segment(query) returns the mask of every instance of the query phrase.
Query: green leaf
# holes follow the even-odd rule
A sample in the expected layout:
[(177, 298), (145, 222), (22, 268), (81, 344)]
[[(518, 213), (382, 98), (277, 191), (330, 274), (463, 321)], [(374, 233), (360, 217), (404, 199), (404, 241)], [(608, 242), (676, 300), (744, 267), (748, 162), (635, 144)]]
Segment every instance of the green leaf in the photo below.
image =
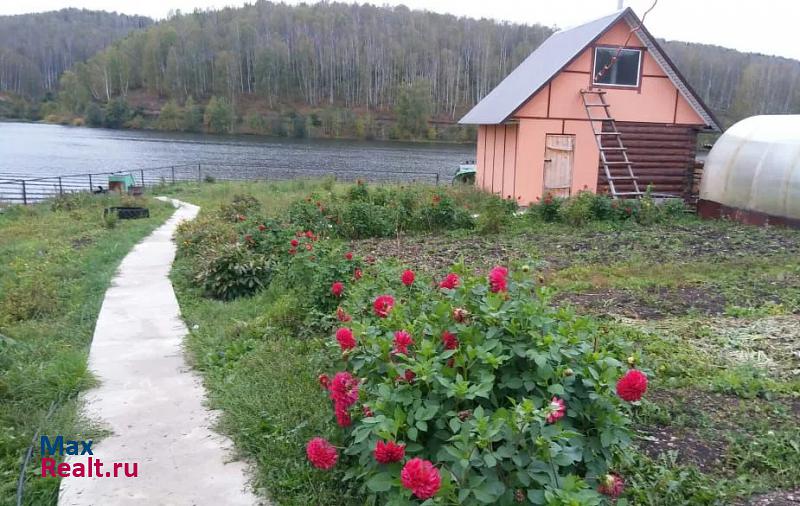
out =
[(377, 492), (386, 492), (392, 488), (393, 482), (394, 477), (390, 473), (386, 472), (382, 472), (375, 475), (366, 482), (366, 486), (372, 491)]

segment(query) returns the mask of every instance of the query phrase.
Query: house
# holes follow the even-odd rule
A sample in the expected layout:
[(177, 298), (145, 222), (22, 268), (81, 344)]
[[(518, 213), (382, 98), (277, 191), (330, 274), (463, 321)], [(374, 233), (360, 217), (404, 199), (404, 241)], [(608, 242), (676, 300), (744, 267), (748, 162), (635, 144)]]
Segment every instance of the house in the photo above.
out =
[(687, 196), (694, 161), (697, 132), (702, 131), (720, 131), (720, 126), (713, 114), (691, 88), (630, 7), (613, 14), (552, 35), (460, 120), (461, 124), (477, 124), (476, 185), (526, 205), (546, 195), (570, 196), (584, 189), (610, 193), (615, 197), (636, 197), (652, 183), (655, 192)]

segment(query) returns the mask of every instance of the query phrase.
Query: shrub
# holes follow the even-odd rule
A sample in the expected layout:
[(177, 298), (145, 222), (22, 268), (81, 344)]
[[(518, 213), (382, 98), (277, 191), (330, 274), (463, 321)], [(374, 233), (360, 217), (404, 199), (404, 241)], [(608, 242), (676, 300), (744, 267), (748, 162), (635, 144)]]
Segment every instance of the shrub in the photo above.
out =
[(638, 206), (638, 212), (636, 215), (637, 222), (643, 225), (651, 225), (659, 222), (662, 218), (660, 207), (653, 198), (651, 194), (652, 186), (648, 186), (646, 191), (643, 196), (639, 199)]
[[(495, 197), (486, 202), (478, 217), (476, 225), (477, 231), (482, 234), (494, 234), (498, 233), (506, 226), (510, 223), (513, 214), (516, 210), (516, 203), (512, 200), (505, 200)], [(514, 206), (509, 205), (510, 202)]]
[(396, 232), (396, 220), (388, 208), (382, 206), (362, 201), (351, 201), (342, 209), (339, 217), (341, 222), (337, 227), (338, 232), (344, 237), (355, 239), (374, 237), (390, 237)]
[(287, 212), (287, 216), (291, 224), (304, 230), (327, 230), (330, 221), (327, 217), (326, 210), (320, 199), (317, 195), (312, 195), (304, 199), (293, 202), (288, 208)]
[(228, 300), (253, 294), (268, 284), (272, 271), (266, 257), (251, 250), (238, 243), (218, 245), (206, 252), (207, 257), (202, 260), (199, 271), (194, 278), (209, 296), (217, 299)]
[(661, 205), (662, 212), (665, 219), (670, 220), (678, 219), (684, 217), (687, 212), (687, 209), (684, 200), (679, 198), (668, 198)]
[(220, 205), (220, 212), (225, 219), (232, 222), (239, 222), (241, 217), (246, 217), (252, 214), (259, 213), (261, 209), (261, 203), (254, 196), (247, 194), (237, 194), (232, 197), (230, 203)]
[(467, 228), (472, 228), (474, 225), (474, 221), (467, 210), (457, 206), (454, 200), (446, 191), (440, 190), (436, 190), (428, 199), (425, 205), (420, 206), (417, 211), (415, 222), (424, 229), (433, 231), (446, 229)]
[[(359, 480), (373, 503), (407, 504), (410, 498), (436, 497), (437, 504), (478, 504), (526, 502), (537, 504), (600, 504), (600, 494), (594, 490), (605, 480), (613, 461), (631, 442), (626, 404), (614, 392), (614, 385), (625, 371), (626, 345), (614, 336), (601, 338), (594, 322), (549, 305), (549, 292), (518, 275), (510, 280), (505, 269), (494, 269), (487, 281), (464, 276), (455, 290), (433, 288), (431, 283), (417, 282), (411, 287), (401, 286), (399, 275), (388, 288), (375, 278), (367, 279), (351, 294), (347, 308), (355, 320), (345, 324), (355, 334), (356, 348), (343, 352), (332, 339), (337, 372), (333, 379), (320, 377), (333, 403), (344, 451), (337, 465), (347, 467), (346, 478)], [(331, 464), (330, 452), (308, 449), (309, 457), (320, 468)], [(381, 293), (394, 296), (375, 299)]]
[(193, 220), (183, 222), (177, 227), (176, 238), (179, 255), (196, 255), (225, 244), (229, 244), (235, 242), (236, 238), (236, 232), (230, 225), (219, 220), (212, 216), (202, 214)]
[(591, 212), (593, 219), (603, 221), (613, 219), (612, 199), (606, 195), (595, 194), (591, 206)]
[(543, 197), (540, 203), (530, 206), (528, 212), (535, 217), (549, 223), (558, 221), (560, 219), (559, 210), (565, 199), (553, 196), (550, 192)]
[(358, 201), (365, 201), (369, 199), (369, 191), (367, 187), (366, 183), (359, 180), (356, 184), (349, 187), (346, 193), (346, 200), (351, 202)]
[(592, 220), (594, 216), (593, 212), (596, 198), (592, 192), (588, 191), (580, 191), (577, 195), (565, 200), (560, 207), (558, 211), (558, 215), (562, 221), (573, 226), (581, 226)]

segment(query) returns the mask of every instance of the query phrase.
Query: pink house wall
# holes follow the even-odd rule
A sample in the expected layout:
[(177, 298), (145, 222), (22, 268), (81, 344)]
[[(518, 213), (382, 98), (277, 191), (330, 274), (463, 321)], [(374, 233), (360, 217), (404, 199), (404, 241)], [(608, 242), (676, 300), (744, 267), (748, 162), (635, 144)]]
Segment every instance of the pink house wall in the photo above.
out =
[[(630, 26), (622, 19), (598, 39), (595, 43), (580, 54), (546, 85), (523, 104), (514, 114), (508, 123), (499, 125), (481, 125), (478, 130), (477, 167), (476, 184), (485, 190), (517, 199), (521, 204), (528, 204), (542, 197), (545, 144), (546, 134), (570, 134), (575, 135), (572, 195), (585, 188), (596, 192), (599, 152), (579, 90), (591, 87), (594, 46), (602, 45), (619, 46), (624, 44), (630, 32)], [(705, 126), (705, 122), (681, 95), (635, 33), (626, 46), (644, 50), (639, 88), (624, 88), (604, 87), (611, 114), (617, 121)]]

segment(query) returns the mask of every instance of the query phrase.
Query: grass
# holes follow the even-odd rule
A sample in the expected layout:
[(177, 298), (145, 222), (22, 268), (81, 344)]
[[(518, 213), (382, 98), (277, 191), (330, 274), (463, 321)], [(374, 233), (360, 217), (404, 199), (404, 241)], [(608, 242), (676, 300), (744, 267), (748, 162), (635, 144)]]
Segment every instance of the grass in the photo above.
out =
[[(170, 205), (146, 198), (145, 205), (150, 208), (151, 218), (142, 220), (126, 220), (111, 224), (103, 220), (103, 207), (119, 204), (119, 197), (82, 195), (28, 207), (10, 207), (0, 214), (0, 308), (0, 504), (14, 504), (21, 460), (38, 429), (44, 434), (68, 436), (91, 433), (91, 424), (78, 416), (77, 394), (89, 387), (93, 380), (87, 368), (87, 357), (96, 318), (106, 289), (120, 261), (132, 246), (165, 220), (172, 212)], [(36, 456), (28, 469), (23, 503), (32, 505), (55, 504), (58, 490), (58, 479), (37, 477)]]
[[(727, 222), (705, 222), (690, 216), (673, 223), (645, 227), (630, 223), (590, 223), (582, 227), (534, 222), (522, 215), (493, 236), (464, 231), (353, 241), (350, 247), (360, 256), (368, 255), (438, 274), (445, 272), (455, 260), (481, 272), (495, 264), (528, 265), (540, 271), (543, 282), (559, 290), (557, 301), (602, 320), (609, 332), (623, 332), (635, 344), (637, 361), (652, 374), (649, 398), (636, 412), (639, 453), (620, 470), (626, 475), (628, 503), (657, 505), (698, 504), (731, 504), (760, 493), (800, 488), (800, 358), (797, 354), (800, 323), (800, 232), (776, 228), (758, 228)], [(332, 423), (317, 409), (320, 336), (302, 326), (303, 317), (290, 310), (302, 291), (267, 290), (254, 297), (224, 303), (206, 299), (191, 285), (189, 261), (178, 259), (173, 275), (184, 315), (192, 332), (188, 344), (197, 367), (204, 373), (213, 406), (223, 409), (222, 429), (233, 437), (239, 450), (257, 463), (256, 484), (278, 504), (359, 504), (359, 498), (349, 496), (338, 475), (315, 472), (306, 464), (302, 444), (312, 435), (326, 435)], [(267, 214), (278, 215), (294, 200), (320, 189), (339, 188), (331, 182), (295, 181), (283, 183), (222, 183), (174, 187), (172, 195), (203, 206), (206, 214), (237, 193), (250, 193), (260, 200)]]

